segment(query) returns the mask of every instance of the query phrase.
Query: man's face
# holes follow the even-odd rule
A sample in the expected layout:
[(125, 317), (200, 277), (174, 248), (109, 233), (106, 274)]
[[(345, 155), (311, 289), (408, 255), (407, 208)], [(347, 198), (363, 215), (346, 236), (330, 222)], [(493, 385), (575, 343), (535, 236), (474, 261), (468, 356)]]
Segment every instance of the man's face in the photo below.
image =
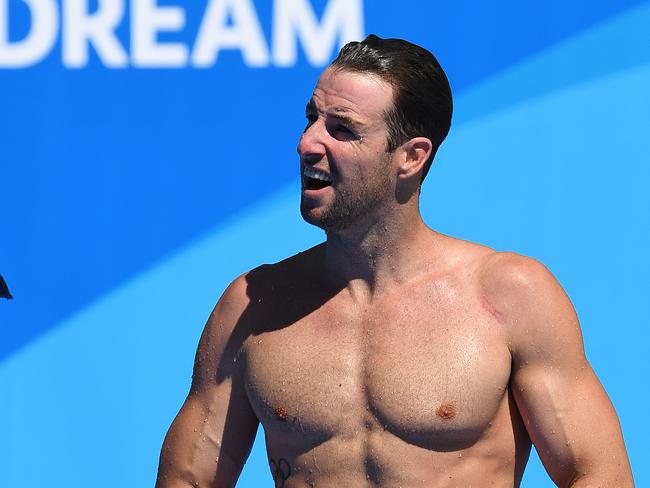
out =
[(348, 228), (363, 217), (368, 216), (392, 195), (393, 178), (391, 169), (392, 155), (386, 152), (387, 136), (384, 114), (392, 103), (393, 91), (390, 85), (377, 77), (348, 71), (339, 71), (329, 68), (322, 75), (306, 108), (307, 126), (298, 144), (297, 150), (300, 156), (302, 180), (301, 213), (306, 221), (327, 231), (340, 231)]

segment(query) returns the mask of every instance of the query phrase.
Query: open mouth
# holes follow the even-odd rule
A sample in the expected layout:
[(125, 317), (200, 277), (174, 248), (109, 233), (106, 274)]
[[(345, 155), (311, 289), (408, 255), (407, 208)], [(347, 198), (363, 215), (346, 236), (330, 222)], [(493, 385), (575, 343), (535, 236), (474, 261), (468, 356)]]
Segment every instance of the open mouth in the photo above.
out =
[(332, 183), (332, 179), (326, 172), (309, 167), (305, 167), (303, 170), (303, 176), (304, 188), (307, 190), (319, 190), (331, 185)]

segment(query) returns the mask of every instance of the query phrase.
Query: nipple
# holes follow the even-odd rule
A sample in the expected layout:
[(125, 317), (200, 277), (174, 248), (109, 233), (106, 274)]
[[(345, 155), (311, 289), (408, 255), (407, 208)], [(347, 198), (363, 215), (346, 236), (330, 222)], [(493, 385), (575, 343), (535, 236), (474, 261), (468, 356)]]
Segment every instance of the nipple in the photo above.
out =
[(456, 416), (456, 412), (454, 406), (450, 404), (443, 404), (438, 408), (436, 412), (436, 416), (443, 420), (448, 421), (454, 419)]
[(274, 414), (277, 420), (282, 421), (280, 422), (285, 422), (289, 420), (289, 415), (284, 407), (280, 406), (279, 406), (274, 409)]

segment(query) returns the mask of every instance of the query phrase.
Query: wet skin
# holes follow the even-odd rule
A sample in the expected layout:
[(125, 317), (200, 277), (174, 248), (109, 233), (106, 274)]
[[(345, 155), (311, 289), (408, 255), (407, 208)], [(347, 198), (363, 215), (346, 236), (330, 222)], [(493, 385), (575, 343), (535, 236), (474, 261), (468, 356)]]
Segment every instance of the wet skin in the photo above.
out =
[(507, 345), (507, 331), (481, 304), (481, 292), (477, 282), (481, 255), (490, 251), (478, 248), (466, 253), (466, 261), (432, 272), (424, 272), (390, 294), (360, 308), (347, 291), (328, 288), (315, 280), (323, 249), (316, 248), (278, 265), (258, 269), (246, 277), (246, 288), (257, 326), (248, 331), (241, 345), (237, 344), (246, 394), (255, 415), (264, 426), (270, 459), (285, 459), (292, 473), (283, 486), (467, 486), (489, 477), (491, 486), (515, 486), (520, 478), (531, 445), (508, 388), (512, 361)]
[(302, 171), (309, 167), (323, 172), (332, 181), (324, 186), (303, 178), (301, 211), (306, 221), (326, 229), (327, 242), (279, 263), (262, 266), (236, 279), (222, 296), (206, 324), (197, 352), (191, 390), (164, 441), (156, 487), (234, 487), (260, 423), (264, 428), (270, 469), (277, 487), (518, 487), (533, 441), (552, 479), (560, 486), (631, 487), (633, 482), (616, 414), (585, 357), (579, 323), (569, 299), (552, 275), (537, 261), (442, 235), (427, 228), (418, 214), (419, 176), (432, 145), (425, 138), (414, 138), (392, 153), (386, 153), (386, 127), (381, 117), (392, 98), (391, 87), (369, 76), (325, 71), (307, 109), (308, 124), (298, 146)]

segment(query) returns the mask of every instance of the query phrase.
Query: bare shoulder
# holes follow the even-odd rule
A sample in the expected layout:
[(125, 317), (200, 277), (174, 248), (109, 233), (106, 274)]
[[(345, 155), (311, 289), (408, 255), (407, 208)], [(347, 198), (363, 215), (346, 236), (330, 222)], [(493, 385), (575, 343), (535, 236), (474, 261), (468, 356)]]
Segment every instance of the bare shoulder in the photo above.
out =
[(444, 262), (441, 268), (452, 273), (459, 272), (465, 276), (468, 272), (474, 274), (478, 264), (487, 256), (496, 252), (493, 249), (484, 245), (459, 238), (443, 234), (435, 231), (430, 242), (430, 248), (432, 251), (432, 257), (439, 255), (444, 256)]
[(248, 338), (266, 331), (275, 323), (271, 318), (279, 310), (283, 309), (295, 295), (291, 293), (291, 289), (299, 289), (301, 277), (305, 275), (309, 260), (313, 258), (313, 249), (274, 264), (264, 264), (237, 277), (226, 289), (216, 304), (203, 330), (196, 355), (193, 381), (194, 389), (221, 381), (240, 372), (241, 361), (236, 360), (245, 349)]
[(248, 294), (248, 275), (252, 272), (250, 271), (239, 276), (230, 283), (221, 296), (214, 307), (205, 327), (215, 332), (219, 331), (219, 335), (228, 336), (239, 322), (250, 301)]
[(556, 278), (543, 264), (532, 258), (509, 252), (492, 252), (482, 257), (478, 265), (477, 274), (481, 303), (506, 326), (515, 346), (524, 343), (530, 346), (543, 349), (545, 345), (553, 347), (549, 341), (554, 338), (581, 344), (582, 339), (578, 320), (571, 301)]
[(488, 298), (497, 299), (502, 295), (504, 299), (521, 300), (530, 300), (536, 295), (556, 292), (560, 285), (548, 269), (540, 262), (532, 258), (511, 252), (497, 252), (493, 251), (482, 256), (478, 263), (478, 275), (479, 283), (483, 292)]
[(222, 329), (229, 335), (236, 326), (250, 333), (266, 318), (285, 301), (295, 295), (292, 291), (300, 290), (310, 279), (309, 271), (321, 251), (320, 246), (317, 246), (273, 264), (264, 264), (245, 273), (234, 280), (224, 292), (214, 308), (209, 320), (208, 325)]
[(491, 248), (480, 244), (460, 239), (443, 236), (446, 256), (451, 268), (474, 277), (477, 283), (482, 297), (488, 300), (494, 305), (498, 305), (508, 308), (513, 305), (519, 308), (527, 302), (545, 297), (564, 293), (558, 282), (547, 268), (540, 262), (532, 258), (511, 252), (498, 252)]
[(221, 312), (221, 308), (239, 310), (255, 304), (264, 302), (278, 294), (278, 290), (299, 285), (305, 278), (306, 273), (313, 264), (318, 254), (321, 250), (321, 246), (317, 246), (272, 264), (264, 264), (241, 275), (233, 281), (225, 291), (217, 306)]

